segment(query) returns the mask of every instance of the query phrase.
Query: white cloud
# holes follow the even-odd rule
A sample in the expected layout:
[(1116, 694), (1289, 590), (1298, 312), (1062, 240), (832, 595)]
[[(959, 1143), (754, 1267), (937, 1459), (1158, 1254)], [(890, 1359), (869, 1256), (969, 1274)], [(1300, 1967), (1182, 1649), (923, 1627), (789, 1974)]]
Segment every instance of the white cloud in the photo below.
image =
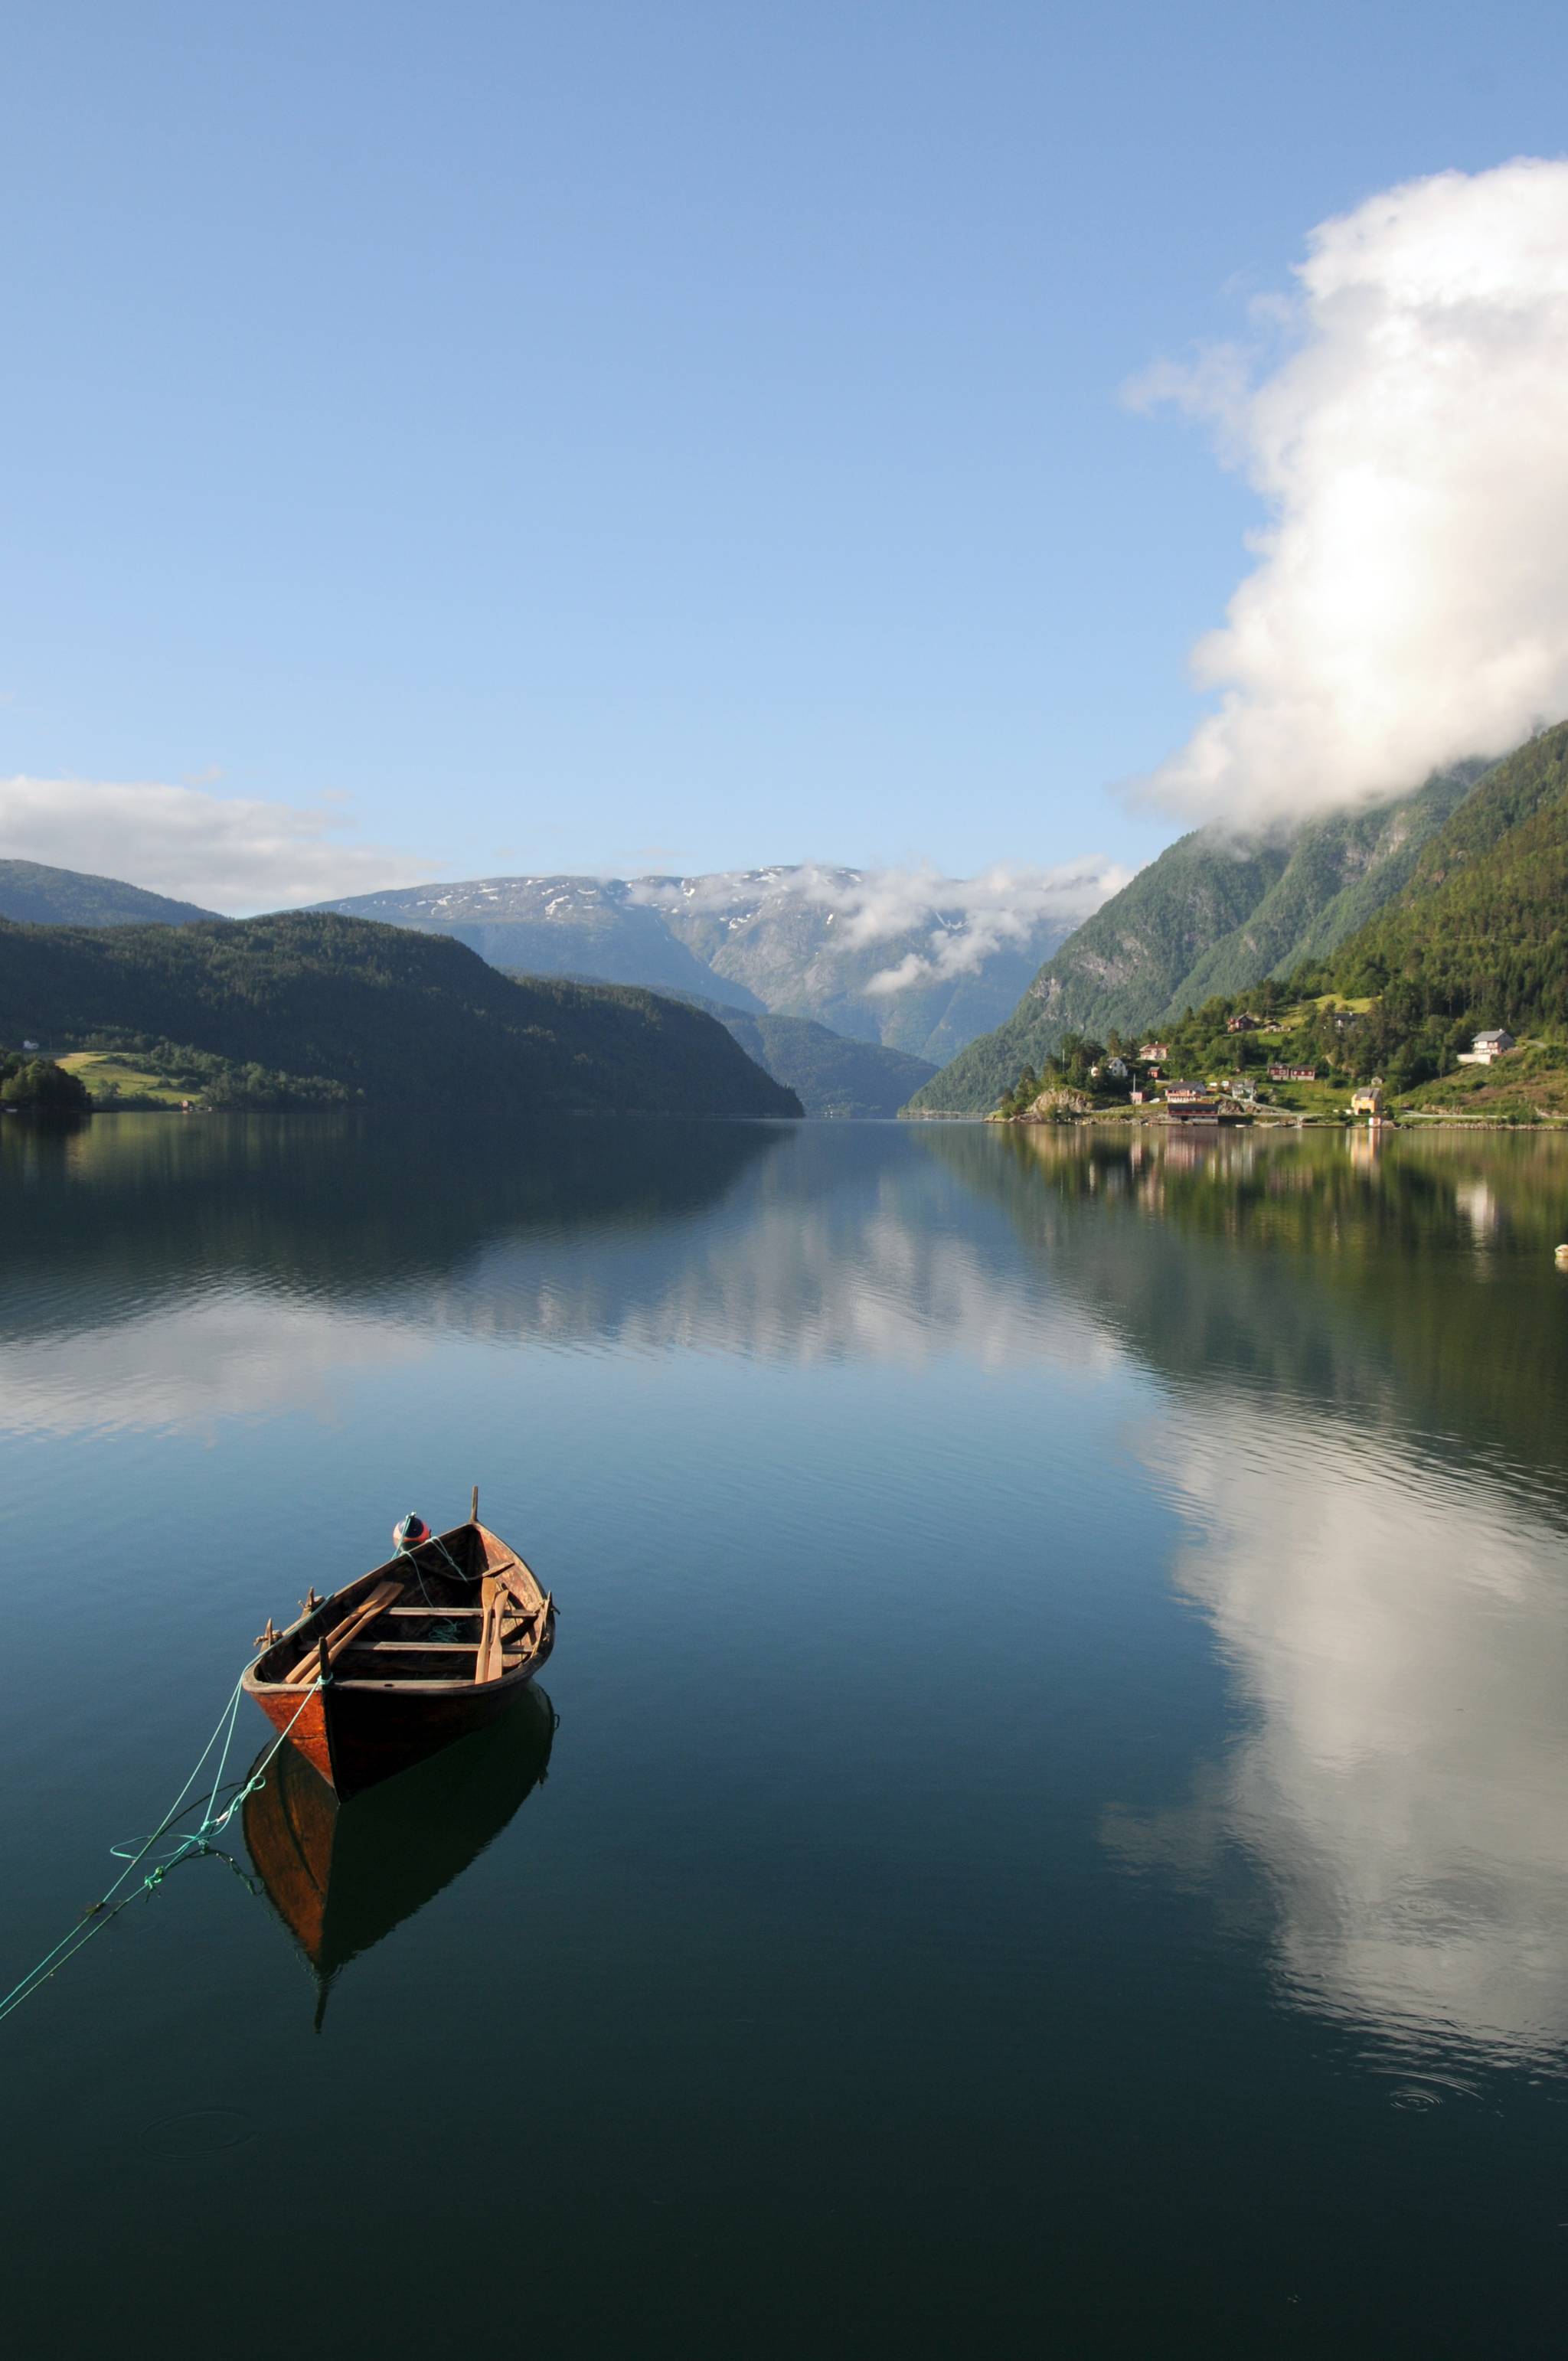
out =
[(852, 950), (914, 935), (922, 940), (871, 982), (868, 990), (892, 994), (915, 983), (973, 973), (1003, 944), (1026, 945), (1042, 927), (1070, 931), (1127, 882), (1132, 873), (1096, 855), (1047, 868), (1000, 863), (970, 879), (950, 878), (929, 865), (861, 871), (814, 863), (694, 878), (638, 880), (631, 886), (632, 898), (660, 908), (744, 917), (793, 899), (831, 913), (841, 941)]
[(1128, 390), (1135, 404), (1171, 399), (1215, 425), (1223, 458), (1244, 470), (1267, 503), (1270, 520), (1253, 544), (1258, 562), (1193, 657), (1199, 684), (1220, 693), (1218, 706), (1148, 783), (1157, 798), (1190, 816), (1257, 827), (1400, 791), (1464, 755), (1499, 753), (1568, 710), (1568, 436), (1563, 434), (1563, 385), (1568, 382), (1568, 160), (1521, 159), (1473, 176), (1453, 170), (1391, 189), (1313, 231), (1292, 302), (1255, 307), (1255, 343), (1211, 349), (1188, 369), (1162, 365)]
[(215, 796), (190, 786), (17, 777), (0, 780), (0, 856), (87, 871), (229, 913), (255, 912), (418, 882), (433, 873), (430, 861), (344, 837), (351, 822), (342, 798), (324, 799), (314, 807)]
[(860, 944), (909, 932), (926, 932), (926, 950), (909, 954), (873, 979), (870, 990), (891, 994), (916, 982), (953, 978), (976, 972), (992, 953), (1007, 945), (1024, 946), (1040, 927), (1054, 926), (1065, 932), (1078, 926), (1131, 878), (1132, 872), (1095, 855), (1048, 869), (998, 863), (974, 878), (955, 881), (925, 870), (883, 872), (864, 880), (864, 893), (848, 917), (850, 939)]

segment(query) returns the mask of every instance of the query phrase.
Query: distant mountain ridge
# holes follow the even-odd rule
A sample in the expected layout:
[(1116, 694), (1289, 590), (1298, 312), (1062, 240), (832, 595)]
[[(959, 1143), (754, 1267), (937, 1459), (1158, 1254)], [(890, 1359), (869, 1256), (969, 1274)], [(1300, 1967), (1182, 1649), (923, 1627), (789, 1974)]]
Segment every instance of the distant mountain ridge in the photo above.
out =
[(1244, 845), (1203, 830), (1181, 838), (1096, 911), (1042, 968), (1006, 1022), (969, 1045), (907, 1104), (910, 1114), (984, 1114), (1027, 1064), (1038, 1066), (1068, 1032), (1124, 1034), (1157, 1025), (1161, 1017), (1332, 953), (1407, 886), (1424, 851), (1475, 791), (1487, 766), (1462, 764), (1391, 803), (1310, 823), (1287, 840)]
[(319, 906), (340, 913), (456, 937), (490, 962), (514, 972), (592, 975), (714, 999), (746, 1011), (810, 1018), (852, 1038), (881, 1043), (937, 1063), (1001, 1020), (1074, 921), (1067, 911), (1016, 920), (965, 940), (968, 913), (905, 895), (896, 926), (872, 933), (864, 911), (877, 883), (872, 872), (795, 864), (715, 875), (598, 879), (567, 875), (496, 877), (345, 897)]
[(754, 1011), (763, 1005), (742, 987), (729, 986), (674, 937), (659, 912), (635, 903), (627, 882), (565, 875), (529, 875), (437, 884), (341, 898), (316, 906), (343, 915), (455, 939), (492, 965), (515, 974), (591, 975), (607, 981), (714, 998)]
[(936, 1071), (931, 1062), (883, 1045), (849, 1038), (810, 1019), (766, 1014), (754, 1016), (710, 999), (696, 1004), (706, 1007), (763, 1070), (798, 1096), (807, 1116), (878, 1120), (895, 1118), (905, 1102)]
[(105, 927), (133, 924), (182, 924), (213, 919), (219, 914), (110, 878), (21, 860), (0, 859), (0, 918), (26, 924)]

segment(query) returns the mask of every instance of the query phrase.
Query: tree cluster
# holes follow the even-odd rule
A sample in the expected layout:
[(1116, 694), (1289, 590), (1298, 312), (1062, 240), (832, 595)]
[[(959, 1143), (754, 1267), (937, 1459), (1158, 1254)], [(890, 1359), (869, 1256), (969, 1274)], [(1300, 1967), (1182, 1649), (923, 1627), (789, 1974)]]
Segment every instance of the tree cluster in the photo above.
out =
[(0, 1053), (0, 1104), (54, 1114), (79, 1114), (90, 1111), (90, 1095), (79, 1078), (51, 1060), (20, 1052)]

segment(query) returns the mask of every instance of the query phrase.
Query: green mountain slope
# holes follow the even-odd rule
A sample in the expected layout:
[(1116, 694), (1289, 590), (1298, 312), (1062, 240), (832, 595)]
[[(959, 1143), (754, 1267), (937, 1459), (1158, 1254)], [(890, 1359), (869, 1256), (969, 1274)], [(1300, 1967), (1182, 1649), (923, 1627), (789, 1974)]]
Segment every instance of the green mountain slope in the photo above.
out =
[(1170, 847), (1080, 927), (1041, 970), (1013, 1015), (1002, 1027), (972, 1042), (909, 1102), (909, 1113), (986, 1113), (1026, 1064), (1039, 1064), (1066, 1031), (1135, 1030), (1162, 1010), (1200, 958), (1243, 923), (1281, 875), (1288, 857), (1283, 848), (1266, 847), (1239, 853), (1196, 831)]
[(0, 918), (27, 924), (102, 927), (146, 924), (183, 924), (214, 917), (214, 913), (115, 880), (21, 860), (0, 860)]
[(910, 1101), (909, 1113), (985, 1113), (1025, 1065), (1040, 1066), (1067, 1032), (1132, 1034), (1219, 994), (1240, 992), (1266, 974), (1282, 975), (1332, 951), (1413, 878), (1424, 851), (1472, 795), (1485, 766), (1473, 763), (1442, 775), (1392, 805), (1315, 822), (1286, 841), (1246, 847), (1201, 832), (1178, 840), (1086, 922), (1045, 966), (1005, 1026), (974, 1042)]
[(703, 1012), (638, 989), (512, 981), (454, 941), (321, 913), (295, 913), (247, 921), (106, 929), (0, 926), (0, 1041), (34, 1038), (55, 1050), (106, 1040), (181, 1045), (225, 1064), (229, 1095), (244, 1098), (247, 1069), (258, 1070), (261, 1094), (317, 1100), (337, 1097), (402, 1108), (411, 1117), (552, 1110), (773, 1115), (800, 1114), (799, 1101), (755, 1065), (721, 1026)]
[(929, 1061), (881, 1045), (841, 1036), (814, 1020), (764, 1014), (755, 1017), (712, 1001), (696, 1002), (717, 1018), (756, 1062), (799, 1097), (807, 1116), (887, 1119), (896, 1116), (913, 1092), (933, 1077), (938, 1069)]
[(1289, 860), (1275, 883), (1245, 921), (1198, 960), (1168, 997), (1165, 1010), (1177, 1013), (1213, 995), (1240, 992), (1266, 975), (1288, 975), (1304, 961), (1329, 954), (1400, 891), (1414, 873), (1420, 855), (1471, 791), (1485, 767), (1476, 763), (1440, 776), (1398, 803), (1313, 824), (1292, 840)]
[(1337, 950), (1327, 965), (1336, 988), (1358, 994), (1382, 991), (1407, 1020), (1425, 1016), (1510, 1027), (1568, 1022), (1568, 723), (1542, 734), (1497, 766), (1422, 851), (1401, 894)]

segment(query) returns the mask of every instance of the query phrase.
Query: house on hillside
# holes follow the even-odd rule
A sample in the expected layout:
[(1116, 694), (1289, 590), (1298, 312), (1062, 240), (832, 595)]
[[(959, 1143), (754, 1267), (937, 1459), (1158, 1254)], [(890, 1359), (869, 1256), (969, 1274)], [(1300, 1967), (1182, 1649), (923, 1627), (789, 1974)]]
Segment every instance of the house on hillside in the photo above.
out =
[(1262, 1018), (1255, 1013), (1248, 1011), (1238, 1013), (1226, 1020), (1227, 1032), (1234, 1035), (1255, 1031), (1261, 1028)]
[(1168, 1063), (1171, 1053), (1168, 1044), (1151, 1042), (1142, 1046), (1136, 1054), (1140, 1062), (1162, 1065)]
[(1382, 1082), (1375, 1078), (1372, 1082), (1354, 1091), (1351, 1103), (1352, 1115), (1365, 1115), (1371, 1119), (1380, 1119), (1384, 1109), (1384, 1094)]
[(1316, 1067), (1311, 1065), (1288, 1065), (1276, 1063), (1269, 1066), (1267, 1071), (1269, 1080), (1273, 1082), (1311, 1082), (1316, 1080)]
[(1480, 1032), (1474, 1038), (1471, 1051), (1459, 1053), (1457, 1062), (1488, 1065), (1514, 1049), (1517, 1045), (1515, 1038), (1503, 1027)]

